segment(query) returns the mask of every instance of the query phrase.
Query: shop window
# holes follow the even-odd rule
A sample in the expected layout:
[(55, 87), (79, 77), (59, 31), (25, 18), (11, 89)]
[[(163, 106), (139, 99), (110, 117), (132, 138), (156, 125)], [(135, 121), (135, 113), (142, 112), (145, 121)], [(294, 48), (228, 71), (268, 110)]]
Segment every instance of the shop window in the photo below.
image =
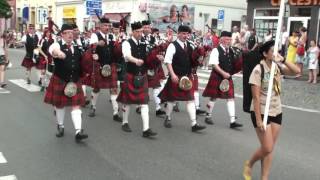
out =
[(304, 17), (310, 17), (311, 15), (311, 8), (299, 8), (298, 11), (298, 15)]
[(277, 28), (277, 24), (278, 24), (276, 19), (266, 20), (267, 19), (263, 20), (256, 19), (254, 22), (254, 28), (256, 29), (256, 33), (259, 39), (259, 42), (263, 42), (264, 40), (264, 38), (268, 31), (269, 30), (271, 31), (273, 38), (275, 37)]
[(279, 12), (279, 9), (256, 9), (256, 13), (255, 16), (278, 16)]
[(211, 23), (212, 21), (211, 25), (211, 28), (215, 30), (217, 29), (217, 19), (212, 19)]
[(239, 28), (240, 31), (241, 26), (241, 22), (239, 21), (232, 21), (231, 24), (231, 31), (233, 27), (236, 26)]

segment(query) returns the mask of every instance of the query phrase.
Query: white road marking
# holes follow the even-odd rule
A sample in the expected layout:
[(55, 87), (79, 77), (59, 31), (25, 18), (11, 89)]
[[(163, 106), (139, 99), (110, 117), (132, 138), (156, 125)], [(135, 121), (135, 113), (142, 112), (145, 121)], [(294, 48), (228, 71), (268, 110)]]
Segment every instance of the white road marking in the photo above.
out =
[(41, 87), (38, 86), (33, 84), (27, 84), (27, 81), (23, 79), (11, 79), (13, 80), (8, 80), (11, 82), (26, 90), (30, 92), (39, 92), (41, 88)]
[(0, 180), (17, 180), (17, 177), (14, 175), (7, 175), (9, 176), (4, 176), (0, 177)]
[(1, 151), (0, 154), (0, 164), (8, 163), (7, 162), (7, 161)]
[[(282, 103), (282, 107), (295, 110), (306, 112), (315, 113), (320, 114), (320, 111), (318, 110), (304, 108), (291, 106), (283, 104)], [(235, 94), (235, 97), (239, 98), (243, 98), (243, 95), (239, 94)], [(204, 87), (200, 87), (199, 85), (199, 90), (203, 90), (206, 88)]]
[(0, 94), (9, 94), (11, 92), (7, 90), (5, 90), (7, 89), (0, 88)]

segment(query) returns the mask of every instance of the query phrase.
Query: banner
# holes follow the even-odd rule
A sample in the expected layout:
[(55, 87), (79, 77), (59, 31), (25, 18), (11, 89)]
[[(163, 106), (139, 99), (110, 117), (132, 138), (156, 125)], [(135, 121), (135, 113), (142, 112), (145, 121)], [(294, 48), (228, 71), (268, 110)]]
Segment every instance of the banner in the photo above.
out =
[(167, 31), (166, 30), (168, 26), (172, 28), (177, 31), (179, 25), (184, 24), (182, 25), (187, 25), (192, 28), (193, 28), (194, 24), (194, 15), (195, 9), (194, 5), (187, 4), (181, 3), (172, 3), (155, 1), (151, 1), (148, 3), (148, 7), (147, 11), (149, 14), (150, 19), (154, 28), (158, 28), (161, 32)]

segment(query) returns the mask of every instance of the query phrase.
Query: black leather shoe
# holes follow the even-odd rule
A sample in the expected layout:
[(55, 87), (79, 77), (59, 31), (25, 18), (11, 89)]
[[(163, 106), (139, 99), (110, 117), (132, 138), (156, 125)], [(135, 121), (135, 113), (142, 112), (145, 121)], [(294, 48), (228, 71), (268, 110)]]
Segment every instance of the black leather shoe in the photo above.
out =
[(75, 138), (76, 142), (79, 142), (83, 140), (83, 139), (87, 139), (88, 137), (88, 135), (83, 133), (83, 130), (80, 131), (80, 132), (75, 135)]
[(29, 79), (27, 79), (27, 84), (31, 84), (31, 80)]
[(92, 107), (91, 108), (90, 112), (88, 116), (91, 117), (95, 117), (95, 113), (96, 109)]
[(126, 132), (132, 132), (132, 131), (128, 123), (126, 123), (122, 125), (122, 130)]
[(214, 123), (210, 117), (206, 117), (205, 119), (205, 123), (211, 125), (215, 124)]
[(64, 136), (64, 128), (59, 125), (57, 125), (57, 130), (56, 137), (58, 137), (59, 138)]
[(196, 111), (196, 115), (204, 115), (206, 112), (204, 110), (198, 109)]
[(43, 85), (42, 84), (41, 80), (39, 80), (38, 83), (39, 86)]
[(122, 118), (117, 114), (116, 114), (114, 115), (113, 116), (113, 120), (117, 122), (122, 122)]
[(148, 137), (156, 136), (157, 134), (155, 131), (154, 133), (151, 129), (147, 129), (149, 130), (144, 131), (142, 136), (147, 138)]
[(196, 132), (202, 130), (206, 128), (206, 126), (198, 125), (200, 124), (194, 124), (196, 125), (192, 126), (191, 130), (193, 131), (191, 132)]
[(173, 108), (173, 111), (178, 112), (180, 112), (178, 104), (175, 104)]
[(235, 122), (234, 123), (230, 123), (230, 127), (231, 129), (235, 129), (243, 126), (242, 124)]
[(136, 113), (139, 114), (141, 114), (141, 107), (137, 107), (136, 109)]
[(164, 111), (160, 109), (156, 111), (156, 116), (161, 116), (166, 114), (165, 111)]
[(169, 118), (167, 116), (164, 122), (164, 127), (167, 128), (172, 128), (171, 120), (167, 119)]

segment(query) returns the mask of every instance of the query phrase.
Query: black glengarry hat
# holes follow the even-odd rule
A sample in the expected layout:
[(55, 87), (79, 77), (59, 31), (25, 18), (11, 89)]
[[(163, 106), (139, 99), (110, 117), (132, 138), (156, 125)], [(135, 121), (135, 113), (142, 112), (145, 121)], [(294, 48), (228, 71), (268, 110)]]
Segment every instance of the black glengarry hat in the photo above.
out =
[(139, 29), (143, 28), (142, 27), (142, 26), (141, 22), (135, 22), (131, 24), (132, 31)]
[(188, 26), (184, 25), (180, 25), (178, 29), (178, 32), (186, 32), (191, 33), (191, 28)]
[(150, 25), (152, 23), (148, 20), (144, 20), (143, 22), (142, 20), (142, 26), (146, 25)]
[(227, 31), (222, 31), (220, 37), (232, 37), (232, 33)]

